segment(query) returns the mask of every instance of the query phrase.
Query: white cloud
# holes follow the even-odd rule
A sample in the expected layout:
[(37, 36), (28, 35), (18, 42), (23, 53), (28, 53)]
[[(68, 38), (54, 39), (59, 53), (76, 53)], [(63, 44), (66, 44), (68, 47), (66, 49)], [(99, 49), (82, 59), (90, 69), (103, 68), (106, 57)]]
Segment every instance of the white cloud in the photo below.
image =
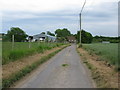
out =
[(43, 12), (55, 10), (64, 9), (65, 7), (69, 7), (66, 5), (70, 5), (73, 4), (74, 5), (75, 3), (75, 6), (78, 2), (78, 0), (74, 0), (74, 3), (73, 0), (72, 1), (71, 3), (69, 0), (2, 0), (2, 4), (0, 5), (2, 10), (4, 11), (8, 11), (6, 10), (11, 11), (31, 11), (38, 12), (36, 11)]
[[(62, 28), (67, 28), (73, 32), (71, 33), (76, 33), (79, 28), (79, 17), (77, 17), (78, 14), (84, 2), (84, 0), (2, 0), (2, 2), (0, 4), (0, 10), (4, 11), (3, 12), (3, 19), (5, 20), (4, 25), (4, 30), (8, 30), (11, 26), (18, 26), (30, 34), (34, 34), (39, 33), (42, 31), (47, 30), (54, 31), (55, 29)], [(118, 0), (87, 0), (86, 6), (85, 6), (83, 14), (85, 13), (86, 14), (82, 17), (83, 25), (82, 27), (91, 32), (95, 35), (98, 33), (102, 34), (106, 33), (106, 35), (108, 35), (107, 33), (108, 31), (106, 30), (110, 29), (110, 32), (114, 32), (113, 35), (115, 35), (115, 34), (114, 30), (116, 29), (116, 25), (117, 21), (115, 21), (116, 19), (116, 13), (114, 12), (115, 10), (109, 9), (114, 7), (108, 7), (111, 5), (102, 6), (100, 5), (104, 2), (118, 2)], [(100, 17), (96, 15), (96, 16), (92, 14), (94, 16), (91, 16), (91, 12), (97, 13), (99, 16), (101, 12), (108, 15), (113, 14), (114, 17), (111, 16), (107, 18), (110, 21), (101, 21), (105, 19), (106, 18), (108, 17), (104, 17), (100, 21), (101, 17)], [(32, 19), (38, 18), (39, 20), (39, 22), (35, 21), (37, 20), (32, 20), (29, 22), (29, 19), (33, 18)], [(41, 19), (45, 22), (43, 26)], [(27, 19), (28, 20), (26, 23), (24, 20)], [(61, 19), (65, 20), (63, 21), (59, 20)], [(49, 19), (47, 22), (46, 20), (49, 18)], [(87, 11), (87, 14), (85, 12)], [(50, 19), (52, 18), (53, 20)], [(68, 20), (67, 22), (65, 21)], [(83, 21), (86, 20), (85, 22)], [(32, 22), (34, 21), (35, 23)], [(98, 31), (101, 30), (100, 32)], [(23, 20), (21, 19), (25, 19)], [(112, 35), (111, 33), (110, 35)], [(50, 15), (51, 14), (53, 15)], [(16, 21), (17, 20), (19, 21)], [(22, 24), (21, 22), (22, 21)], [(71, 22), (68, 22), (69, 21)]]
[(0, 11), (0, 32), (3, 32), (1, 31), (2, 29), (2, 13)]
[[(77, 13), (75, 14), (79, 13), (84, 2), (84, 0), (1, 0), (0, 6), (0, 10), (4, 12), (2, 12), (5, 19), (6, 17), (9, 21), (10, 18), (14, 19), (12, 20), (17, 19), (32, 18), (39, 17), (34, 14), (38, 13), (46, 13), (58, 11), (64, 10), (68, 11), (66, 10), (71, 10), (73, 14), (74, 13)], [(83, 11), (92, 11), (103, 2), (116, 2), (119, 0), (87, 0), (87, 1), (86, 5), (84, 9), (86, 9)], [(97, 9), (101, 10), (99, 11), (104, 11), (104, 9), (102, 7)], [(66, 13), (72, 13), (70, 12), (63, 12), (65, 16)], [(20, 12), (22, 13), (17, 13)], [(26, 13), (27, 12), (29, 13)]]
[[(72, 8), (70, 9), (77, 7), (81, 8), (81, 7), (83, 4), (84, 0), (2, 0), (0, 4), (0, 10), (7, 11), (26, 11), (41, 12), (45, 12), (49, 11), (58, 10), (69, 8)], [(86, 8), (87, 6), (88, 8), (91, 4), (95, 5), (100, 3), (101, 2), (109, 2), (114, 1), (112, 2), (116, 2), (119, 0), (87, 0)]]

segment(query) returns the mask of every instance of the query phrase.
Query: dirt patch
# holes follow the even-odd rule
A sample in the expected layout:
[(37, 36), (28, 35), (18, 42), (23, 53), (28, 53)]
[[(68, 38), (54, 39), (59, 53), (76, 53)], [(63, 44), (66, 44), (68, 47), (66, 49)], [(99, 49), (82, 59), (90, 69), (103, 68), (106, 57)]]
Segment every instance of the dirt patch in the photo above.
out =
[(94, 54), (90, 55), (88, 52), (81, 48), (78, 48), (78, 52), (79, 52), (81, 57), (83, 61), (83, 63), (87, 63), (85, 64), (87, 65), (90, 70), (91, 68), (93, 78), (95, 81), (98, 87), (103, 88), (118, 88), (118, 72), (116, 72), (114, 68), (115, 68), (115, 67), (108, 64), (107, 62), (100, 60), (100, 57)]
[(55, 52), (55, 51), (60, 49), (64, 47), (65, 46), (60, 46), (62, 47), (57, 47), (50, 50), (48, 50), (43, 53), (33, 55), (22, 59), (18, 60), (14, 62), (9, 62), (11, 63), (2, 66), (3, 71), (2, 69), (3, 73), (2, 74), (3, 78), (2, 76), (3, 80), (4, 78), (8, 78), (13, 74), (21, 70), (25, 67), (32, 64), (37, 61), (41, 59), (41, 57), (47, 56), (48, 55), (53, 52)]

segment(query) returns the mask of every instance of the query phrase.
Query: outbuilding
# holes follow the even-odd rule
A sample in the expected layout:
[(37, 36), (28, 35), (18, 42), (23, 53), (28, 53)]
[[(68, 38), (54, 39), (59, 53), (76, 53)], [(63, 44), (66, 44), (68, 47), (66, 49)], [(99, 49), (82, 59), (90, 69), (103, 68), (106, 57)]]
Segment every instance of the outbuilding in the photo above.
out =
[(42, 42), (46, 41), (51, 42), (55, 42), (56, 41), (56, 37), (44, 34), (36, 34), (38, 35), (33, 35), (33, 41), (32, 39), (33, 43), (35, 41), (40, 41)]

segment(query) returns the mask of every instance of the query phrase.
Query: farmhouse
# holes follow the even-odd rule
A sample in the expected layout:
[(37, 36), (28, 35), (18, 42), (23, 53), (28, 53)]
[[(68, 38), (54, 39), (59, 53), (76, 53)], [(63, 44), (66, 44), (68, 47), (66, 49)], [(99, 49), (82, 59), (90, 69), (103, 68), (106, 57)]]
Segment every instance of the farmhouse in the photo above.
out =
[(73, 36), (68, 36), (67, 38), (68, 42), (73, 43), (77, 42), (76, 41), (75, 37)]
[(35, 41), (41, 41), (42, 43), (42, 41), (55, 42), (56, 41), (56, 37), (48, 35), (42, 34), (36, 34), (38, 35), (33, 35), (33, 40), (32, 38), (33, 43)]

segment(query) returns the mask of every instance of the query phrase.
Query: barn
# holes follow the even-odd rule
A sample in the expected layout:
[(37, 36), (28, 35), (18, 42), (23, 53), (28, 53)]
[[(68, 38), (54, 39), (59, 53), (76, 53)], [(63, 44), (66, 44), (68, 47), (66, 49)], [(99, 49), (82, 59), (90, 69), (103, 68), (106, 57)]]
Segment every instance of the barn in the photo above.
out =
[(39, 41), (44, 42), (45, 41), (52, 42), (56, 42), (56, 37), (44, 34), (36, 34), (38, 35), (33, 35), (33, 37), (32, 41), (34, 42), (35, 41)]

